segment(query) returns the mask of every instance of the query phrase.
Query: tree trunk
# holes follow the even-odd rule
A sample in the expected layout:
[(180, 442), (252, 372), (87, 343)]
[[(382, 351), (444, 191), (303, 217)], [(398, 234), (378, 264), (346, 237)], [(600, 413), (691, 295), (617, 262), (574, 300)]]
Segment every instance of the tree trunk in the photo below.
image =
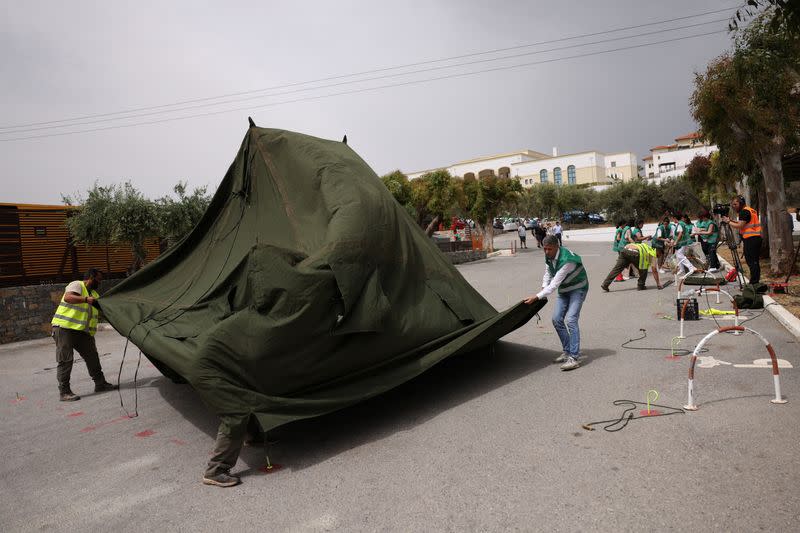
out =
[[(763, 178), (757, 186), (756, 203), (759, 217), (763, 217), (768, 211), (766, 188)], [(762, 245), (760, 253), (760, 258), (765, 259), (770, 259), (769, 234), (768, 224), (760, 220), (762, 229)], [(767, 217), (768, 222), (769, 217)]]
[(494, 252), (493, 240), (494, 234), (494, 229), (492, 223), (493, 219), (491, 219), (483, 226), (484, 234), (484, 248), (490, 253)]
[(434, 232), (438, 226), (440, 220), (440, 216), (435, 216), (433, 220), (431, 222), (427, 227), (425, 231), (426, 236), (431, 237)]
[(768, 234), (770, 253), (770, 268), (775, 275), (785, 275), (793, 249), (791, 232), (786, 222), (785, 187), (781, 161), (784, 144), (781, 139), (776, 139), (764, 150), (757, 153), (757, 161), (762, 171), (766, 192)]

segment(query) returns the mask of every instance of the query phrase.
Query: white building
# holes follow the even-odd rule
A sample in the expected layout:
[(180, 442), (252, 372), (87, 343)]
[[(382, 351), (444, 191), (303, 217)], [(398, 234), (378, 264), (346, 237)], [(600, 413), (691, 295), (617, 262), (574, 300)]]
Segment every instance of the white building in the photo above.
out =
[(409, 179), (414, 179), (428, 172), (445, 169), (452, 175), (477, 178), (489, 175), (516, 178), (525, 188), (540, 183), (605, 185), (620, 181), (627, 181), (638, 175), (636, 156), (630, 152), (607, 154), (595, 150), (564, 155), (559, 155), (555, 147), (552, 156), (530, 150), (526, 150), (472, 159), (441, 168), (408, 173)]
[(708, 157), (712, 153), (718, 150), (717, 146), (701, 140), (699, 133), (695, 132), (676, 138), (674, 144), (657, 146), (650, 149), (651, 154), (643, 159), (645, 167), (645, 175), (647, 179), (651, 180), (655, 183), (659, 183), (663, 180), (683, 175), (691, 160), (698, 155)]

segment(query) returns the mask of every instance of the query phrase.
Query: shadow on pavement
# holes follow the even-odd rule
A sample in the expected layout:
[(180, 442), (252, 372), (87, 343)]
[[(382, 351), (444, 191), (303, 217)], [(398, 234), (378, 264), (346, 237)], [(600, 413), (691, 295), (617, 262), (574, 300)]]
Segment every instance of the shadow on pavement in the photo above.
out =
[[(447, 359), (416, 378), (390, 391), (345, 409), (319, 417), (290, 423), (269, 432), (268, 439), (272, 443), (266, 447), (244, 447), (240, 458), (250, 469), (239, 473), (245, 475), (255, 475), (265, 462), (265, 450), (273, 461), (293, 469), (302, 469), (326, 460), (342, 452), (414, 427), (458, 405), (492, 391), (542, 368), (552, 366), (552, 360), (559, 352), (515, 343), (497, 342), (494, 348)], [(175, 384), (166, 379), (159, 379), (152, 382), (164, 399), (188, 421), (214, 439), (219, 421), (217, 417), (208, 411), (190, 386)], [(593, 358), (611, 354), (611, 350), (596, 350), (591, 352)]]

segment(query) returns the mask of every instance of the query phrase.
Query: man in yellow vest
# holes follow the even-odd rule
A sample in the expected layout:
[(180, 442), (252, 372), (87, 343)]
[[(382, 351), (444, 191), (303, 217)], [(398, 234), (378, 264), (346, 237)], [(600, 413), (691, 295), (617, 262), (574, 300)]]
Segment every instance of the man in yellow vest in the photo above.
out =
[(73, 364), (73, 354), (76, 349), (84, 360), (90, 375), (95, 383), (95, 392), (114, 390), (119, 387), (105, 381), (94, 337), (96, 331), (99, 311), (94, 307), (99, 296), (96, 290), (102, 280), (102, 273), (96, 269), (88, 269), (82, 281), (73, 281), (67, 287), (51, 323), (56, 344), (57, 376), (61, 401), (75, 401), (81, 398), (70, 389), (70, 377)]
[(727, 216), (722, 216), (722, 221), (739, 230), (743, 243), (745, 262), (747, 263), (750, 273), (750, 283), (754, 284), (760, 282), (760, 266), (759, 261), (762, 242), (761, 231), (761, 225), (757, 211), (746, 205), (745, 199), (741, 196), (732, 198), (731, 207), (734, 212), (738, 213), (738, 221), (733, 221)]

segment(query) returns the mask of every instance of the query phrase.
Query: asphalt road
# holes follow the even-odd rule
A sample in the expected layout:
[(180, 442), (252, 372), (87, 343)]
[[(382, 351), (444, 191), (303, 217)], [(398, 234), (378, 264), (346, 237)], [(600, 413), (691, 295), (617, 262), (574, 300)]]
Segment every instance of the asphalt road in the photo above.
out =
[[(584, 430), (583, 423), (621, 418), (625, 408), (611, 403), (619, 398), (645, 402), (647, 390), (658, 390), (657, 404), (680, 409), (686, 402), (688, 358), (666, 360), (671, 339), (679, 330), (675, 317), (674, 288), (638, 292), (633, 281), (612, 284), (612, 293), (601, 293), (600, 282), (614, 260), (607, 243), (571, 242), (567, 245), (583, 256), (592, 283), (581, 320), (584, 366), (566, 373), (550, 362), (561, 350), (546, 305), (539, 323), (535, 319), (487, 352), (448, 360), (419, 378), (387, 394), (338, 413), (282, 427), (271, 434), (270, 459), (282, 467), (264, 475), (265, 449), (245, 448), (237, 468), (245, 483), (227, 490), (199, 483), (212, 447), (217, 422), (188, 386), (172, 384), (144, 360), (138, 375), (138, 418), (125, 418), (116, 392), (95, 395), (83, 364), (75, 364), (72, 389), (84, 398), (72, 404), (57, 401), (53, 342), (47, 339), (0, 347), (0, 404), (3, 495), (0, 508), (3, 531), (376, 531), (639, 531), (646, 530), (793, 531), (800, 525), (799, 382), (796, 368), (781, 369), (785, 405), (774, 405), (770, 369), (736, 367), (768, 356), (755, 336), (719, 335), (710, 341), (708, 354), (729, 364), (696, 369), (697, 412), (636, 419), (617, 432)], [(499, 310), (538, 290), (543, 266), (543, 253), (535, 248), (518, 254), (460, 266), (459, 271)], [(746, 324), (767, 336), (780, 358), (800, 367), (800, 350), (795, 340), (766, 312)], [(113, 332), (100, 332), (97, 339), (107, 377), (116, 382), (125, 340)], [(125, 408), (134, 408), (133, 380), (138, 352), (131, 346), (121, 370)], [(679, 346), (688, 349), (715, 326), (711, 320), (686, 323), (687, 338)], [(642, 335), (647, 337), (626, 350), (619, 345)]]

